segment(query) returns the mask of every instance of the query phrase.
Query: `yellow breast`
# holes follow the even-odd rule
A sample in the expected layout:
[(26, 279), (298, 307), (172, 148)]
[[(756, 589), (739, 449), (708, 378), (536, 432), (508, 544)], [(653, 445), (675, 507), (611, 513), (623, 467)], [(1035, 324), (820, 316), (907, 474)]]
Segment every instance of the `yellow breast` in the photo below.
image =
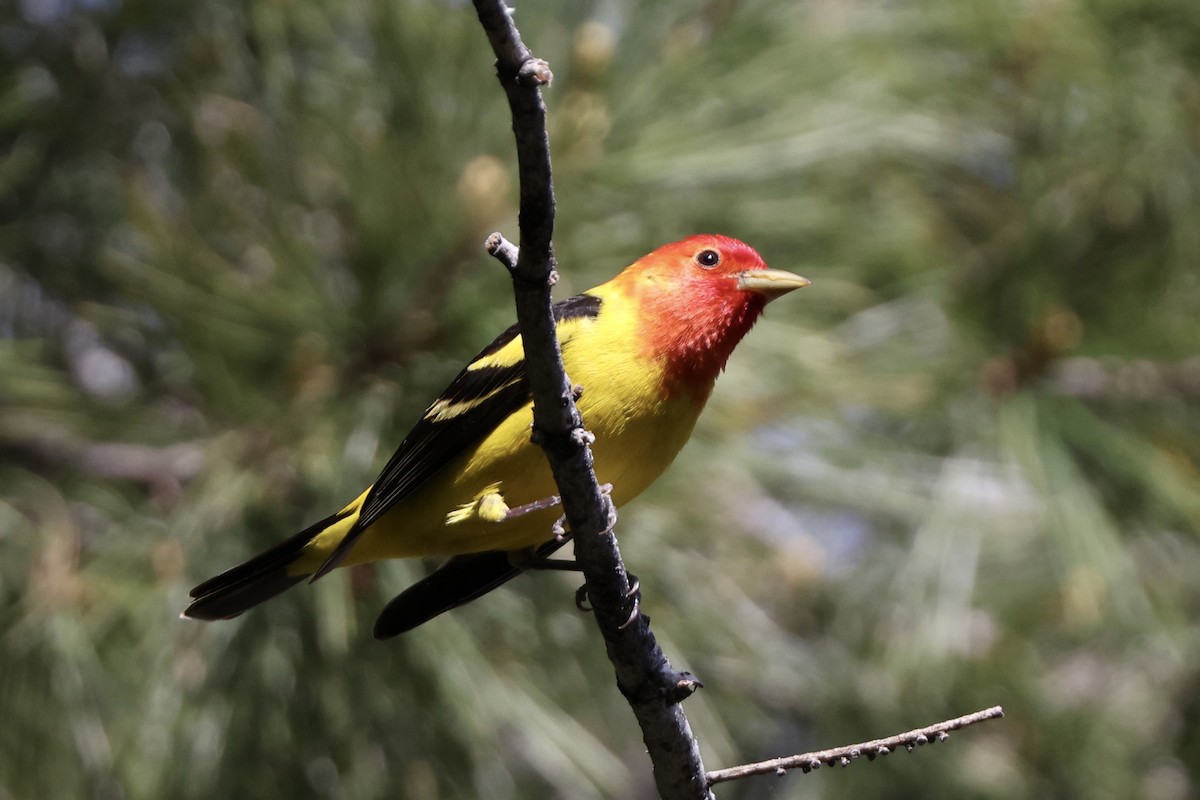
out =
[[(606, 294), (597, 317), (566, 321), (559, 329), (568, 379), (583, 389), (578, 405), (586, 427), (596, 437), (592, 447), (598, 481), (613, 484), (613, 501), (619, 506), (641, 493), (668, 467), (690, 436), (711, 386), (679, 390), (669, 395), (662, 390), (661, 369), (644, 351), (633, 309), (617, 289), (602, 287), (595, 292)], [(562, 511), (553, 508), (502, 522), (489, 521), (497, 494), (510, 508), (557, 494), (544, 454), (530, 442), (532, 409), (528, 406), (501, 423), (490, 435), (446, 466), (441, 474), (414, 492), (368, 529), (344, 562), (350, 565), (385, 558), (517, 549), (539, 545), (552, 537), (552, 525)], [(481, 363), (508, 364), (522, 357), (519, 337)]]

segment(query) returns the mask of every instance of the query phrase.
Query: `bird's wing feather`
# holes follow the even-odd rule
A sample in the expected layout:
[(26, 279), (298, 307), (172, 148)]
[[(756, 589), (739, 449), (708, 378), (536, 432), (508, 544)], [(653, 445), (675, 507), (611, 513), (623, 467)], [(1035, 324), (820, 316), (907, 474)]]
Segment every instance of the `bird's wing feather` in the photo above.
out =
[[(520, 337), (518, 327), (514, 324), (480, 352), (426, 411), (395, 452), (366, 496), (355, 524), (312, 577), (314, 581), (336, 567), (353, 546), (363, 531), (469, 447), (483, 439), (508, 417), (532, 401), (522, 349), (516, 347), (510, 360), (499, 360), (494, 357)], [(562, 323), (571, 320), (596, 318), (602, 299), (591, 295), (582, 294), (553, 305), (552, 311), (561, 336)]]
[[(511, 561), (507, 552), (489, 551), (455, 556), (425, 578), (409, 587), (387, 604), (375, 622), (374, 633), (375, 639), (387, 639), (412, 629), (444, 612), (475, 600), (522, 573), (524, 569)], [(565, 543), (566, 539), (548, 541), (534, 551), (532, 556), (534, 560), (547, 558)]]

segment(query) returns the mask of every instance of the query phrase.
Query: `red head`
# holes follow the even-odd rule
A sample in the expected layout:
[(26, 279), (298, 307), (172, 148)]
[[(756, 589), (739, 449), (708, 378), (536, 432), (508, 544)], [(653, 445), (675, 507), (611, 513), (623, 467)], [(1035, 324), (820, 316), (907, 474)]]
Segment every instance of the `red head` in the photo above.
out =
[(737, 343), (746, 334), (771, 299), (809, 284), (808, 280), (784, 271), (768, 269), (756, 251), (744, 242), (720, 235), (698, 235), (661, 247), (630, 266), (612, 282), (640, 303), (644, 328), (640, 333), (650, 355), (664, 365), (668, 387), (681, 381), (700, 391), (703, 400)]

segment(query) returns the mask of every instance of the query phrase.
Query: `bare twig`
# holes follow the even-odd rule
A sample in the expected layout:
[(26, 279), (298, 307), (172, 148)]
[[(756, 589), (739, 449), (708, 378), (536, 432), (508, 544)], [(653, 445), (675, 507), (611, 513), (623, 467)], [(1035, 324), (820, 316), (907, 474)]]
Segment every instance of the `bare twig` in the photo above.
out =
[(520, 247), (517, 252), (497, 234), (489, 238), (488, 250), (511, 270), (532, 396), (535, 439), (544, 448), (560, 493), (591, 602), (621, 689), (638, 719), (653, 766), (657, 790), (666, 799), (710, 800), (699, 749), (679, 702), (700, 685), (689, 675), (672, 669), (638, 607), (637, 593), (623, 565), (613, 531), (617, 514), (607, 494), (602, 492), (594, 474), (588, 436), (574, 402), (573, 388), (565, 376), (551, 312), (550, 288), (556, 274), (552, 246), (554, 210), (550, 155), (540, 88), (553, 78), (547, 64), (533, 56), (521, 40), (509, 10), (501, 0), (474, 0), (475, 8), (497, 58), (497, 74), (509, 100), (517, 149), (520, 184)]
[(485, 247), (488, 253), (495, 257), (511, 272), (516, 272), (519, 251), (516, 246), (503, 237), (502, 233), (494, 232), (485, 240)]
[(885, 755), (902, 746), (911, 752), (915, 747), (947, 740), (950, 732), (984, 721), (1002, 717), (1004, 712), (999, 705), (991, 708), (882, 739), (830, 749), (785, 757), (708, 772), (707, 780), (710, 785), (756, 775), (771, 774), (781, 775), (789, 769), (801, 769), (805, 774), (822, 766), (848, 766), (852, 761), (864, 756), (869, 760)]

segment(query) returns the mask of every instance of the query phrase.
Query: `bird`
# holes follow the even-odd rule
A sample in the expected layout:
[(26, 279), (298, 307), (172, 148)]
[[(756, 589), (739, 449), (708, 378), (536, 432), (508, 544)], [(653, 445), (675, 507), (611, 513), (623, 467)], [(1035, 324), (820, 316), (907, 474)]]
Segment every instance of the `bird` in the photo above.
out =
[[(195, 586), (182, 617), (203, 620), (230, 619), (305, 580), (313, 581), (335, 568), (394, 558), (449, 557), (448, 562), (386, 604), (374, 627), (375, 638), (395, 636), (482, 595), (551, 555), (565, 540), (556, 534), (555, 485), (544, 455), (531, 438), (532, 402), (519, 329), (514, 324), (481, 350), (427, 408), (373, 483), (348, 505), (249, 560)], [(667, 469), (688, 439), (731, 353), (772, 300), (811, 283), (797, 274), (770, 268), (750, 245), (724, 235), (702, 234), (662, 246), (639, 259), (604, 284), (551, 306), (565, 370), (578, 395), (577, 407), (591, 435), (596, 478), (610, 488), (611, 499), (618, 508), (636, 497)]]

